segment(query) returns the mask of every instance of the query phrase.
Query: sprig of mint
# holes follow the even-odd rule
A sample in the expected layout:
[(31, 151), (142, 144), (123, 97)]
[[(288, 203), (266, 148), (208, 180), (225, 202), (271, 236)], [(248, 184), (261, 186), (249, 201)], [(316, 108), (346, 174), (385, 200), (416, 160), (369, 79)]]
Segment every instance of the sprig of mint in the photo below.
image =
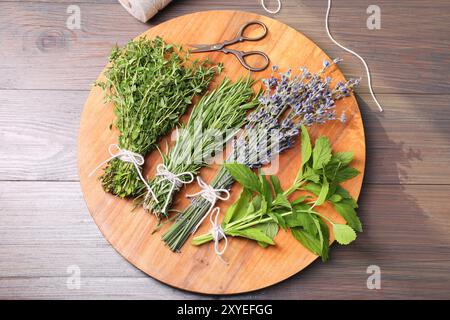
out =
[[(244, 188), (237, 201), (230, 206), (226, 213), (222, 225), (225, 235), (242, 237), (257, 241), (263, 248), (275, 244), (274, 239), (280, 228), (291, 231), (292, 236), (309, 250), (321, 257), (323, 261), (328, 260), (330, 236), (329, 228), (326, 222), (331, 225), (335, 239), (340, 245), (347, 245), (356, 239), (356, 232), (362, 232), (361, 222), (356, 214), (357, 203), (339, 183), (357, 176), (358, 171), (349, 166), (353, 158), (352, 152), (343, 152), (333, 153), (328, 138), (322, 136), (316, 140), (313, 147), (306, 127), (302, 126), (301, 140), (302, 144), (301, 150), (302, 162), (294, 182), (288, 189), (282, 190), (279, 179), (275, 176), (267, 176), (261, 173), (257, 174), (244, 165), (235, 163), (228, 163), (224, 165), (230, 173)], [(337, 224), (316, 210), (326, 202), (331, 203), (337, 211), (345, 220), (348, 224)], [(198, 245), (211, 241), (213, 236), (208, 233), (193, 239), (193, 244)], [(315, 196), (301, 196), (290, 200), (292, 194), (298, 190), (307, 191)]]

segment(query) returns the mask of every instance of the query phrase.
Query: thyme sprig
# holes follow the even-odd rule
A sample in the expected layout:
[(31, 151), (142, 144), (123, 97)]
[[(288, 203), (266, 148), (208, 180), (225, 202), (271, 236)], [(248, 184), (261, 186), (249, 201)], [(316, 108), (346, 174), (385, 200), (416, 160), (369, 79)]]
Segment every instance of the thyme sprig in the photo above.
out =
[[(121, 48), (114, 48), (109, 58), (111, 65), (104, 73), (105, 79), (95, 83), (104, 90), (105, 102), (113, 102), (116, 118), (113, 125), (120, 131), (118, 142), (119, 147), (145, 156), (149, 152), (155, 148), (159, 137), (168, 133), (179, 121), (179, 117), (184, 113), (191, 102), (194, 95), (202, 93), (206, 89), (216, 73), (221, 70), (221, 66), (212, 66), (208, 61), (190, 60), (188, 54), (180, 47), (165, 43), (162, 38), (158, 37), (152, 40), (142, 38), (136, 41), (132, 41)], [(130, 163), (124, 162), (116, 158), (108, 163), (100, 179), (104, 190), (120, 197), (126, 197), (135, 196), (137, 191), (143, 186), (143, 182), (139, 179), (135, 167)]]

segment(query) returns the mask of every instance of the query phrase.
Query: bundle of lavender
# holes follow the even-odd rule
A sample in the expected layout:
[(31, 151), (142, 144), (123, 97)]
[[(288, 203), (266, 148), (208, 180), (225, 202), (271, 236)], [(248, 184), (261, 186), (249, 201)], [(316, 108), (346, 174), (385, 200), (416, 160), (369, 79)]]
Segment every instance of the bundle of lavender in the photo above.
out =
[(148, 182), (156, 196), (157, 201), (152, 197), (145, 197), (146, 191), (142, 190), (141, 196), (136, 200), (143, 199), (144, 208), (151, 211), (159, 217), (167, 215), (174, 196), (183, 184), (192, 182), (194, 177), (202, 167), (206, 165), (209, 158), (220, 152), (224, 146), (237, 132), (244, 125), (247, 111), (257, 105), (258, 100), (252, 89), (253, 80), (246, 78), (233, 83), (229, 79), (224, 79), (217, 89), (210, 92), (201, 98), (199, 102), (195, 105), (187, 123), (180, 128), (174, 145), (169, 152), (163, 155), (163, 162), (158, 166), (156, 177)]
[[(324, 60), (323, 67), (318, 73), (312, 74), (305, 68), (301, 68), (301, 74), (293, 76), (290, 71), (280, 74), (280, 80), (273, 76), (262, 81), (266, 88), (259, 99), (260, 104), (256, 110), (249, 115), (246, 130), (233, 144), (233, 153), (226, 162), (230, 164), (234, 162), (244, 164), (251, 168), (257, 168), (269, 163), (274, 157), (292, 146), (301, 126), (310, 126), (314, 124), (323, 124), (328, 121), (336, 119), (335, 100), (349, 96), (355, 86), (359, 84), (359, 80), (350, 80), (346, 83), (339, 82), (334, 88), (330, 87), (331, 78), (323, 76), (329, 68), (339, 62), (336, 58), (332, 63)], [(191, 204), (178, 218), (163, 236), (163, 241), (174, 251), (179, 251), (189, 237), (198, 227), (214, 205), (207, 197), (200, 196), (193, 199)], [(223, 165), (209, 187), (213, 189), (230, 189), (234, 181), (233, 177)], [(339, 117), (345, 122), (345, 112)], [(272, 70), (276, 72), (276, 67)]]

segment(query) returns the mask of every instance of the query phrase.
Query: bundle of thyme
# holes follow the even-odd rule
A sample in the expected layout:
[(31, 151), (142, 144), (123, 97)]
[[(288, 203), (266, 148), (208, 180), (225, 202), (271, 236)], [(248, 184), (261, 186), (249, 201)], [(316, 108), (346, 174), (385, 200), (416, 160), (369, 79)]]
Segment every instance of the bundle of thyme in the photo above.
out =
[(140, 198), (144, 200), (144, 208), (151, 211), (159, 217), (162, 215), (167, 216), (174, 195), (181, 187), (183, 183), (189, 183), (202, 167), (206, 165), (207, 160), (222, 150), (227, 141), (231, 139), (244, 124), (247, 111), (257, 105), (258, 100), (252, 89), (253, 81), (250, 77), (233, 82), (225, 78), (218, 88), (203, 96), (193, 109), (188, 121), (178, 132), (175, 144), (168, 153), (163, 155), (163, 166), (159, 166), (162, 170), (154, 179), (149, 182), (158, 201), (157, 203), (153, 197), (145, 197), (146, 190), (142, 190)]
[[(118, 144), (118, 148), (144, 156), (155, 147), (159, 137), (169, 132), (179, 121), (179, 117), (184, 113), (191, 102), (194, 95), (202, 93), (206, 89), (216, 73), (221, 70), (221, 66), (213, 66), (207, 61), (190, 61), (187, 53), (183, 51), (181, 47), (168, 44), (158, 37), (152, 40), (148, 40), (144, 38), (130, 42), (122, 48), (114, 48), (110, 56), (110, 66), (105, 73), (105, 80), (95, 83), (105, 91), (105, 102), (113, 102), (116, 118), (114, 125), (120, 132)], [(143, 184), (133, 163), (121, 161), (118, 157), (108, 162), (100, 179), (104, 190), (120, 197), (126, 197), (135, 196), (137, 191), (141, 189)]]
[[(230, 163), (234, 162), (244, 164), (251, 168), (257, 168), (269, 163), (274, 157), (292, 146), (295, 138), (298, 134), (301, 125), (310, 126), (314, 124), (322, 124), (328, 121), (336, 119), (335, 100), (349, 96), (355, 86), (359, 84), (359, 80), (350, 80), (345, 83), (339, 82), (334, 88), (330, 87), (331, 78), (323, 76), (329, 68), (339, 62), (339, 58), (332, 61), (334, 62), (324, 61), (323, 67), (318, 73), (312, 74), (305, 68), (300, 68), (302, 74), (293, 76), (289, 70), (285, 73), (281, 73), (279, 79), (273, 75), (269, 78), (262, 81), (266, 87), (259, 99), (261, 104), (249, 115), (246, 130), (234, 143), (233, 153), (226, 162)], [(179, 251), (189, 237), (195, 230), (210, 208), (210, 204), (198, 196), (163, 235), (163, 241), (174, 251)], [(223, 165), (210, 185), (215, 189), (230, 189), (234, 181), (233, 177)], [(343, 113), (340, 120), (344, 120), (345, 113)], [(284, 119), (279, 119), (287, 113)]]
[[(221, 226), (216, 226), (224, 236), (242, 237), (256, 241), (263, 247), (275, 244), (274, 239), (278, 232), (280, 227), (285, 230), (289, 229), (292, 235), (310, 251), (322, 257), (323, 262), (328, 259), (329, 252), (329, 229), (325, 221), (331, 225), (335, 238), (339, 244), (346, 245), (356, 239), (355, 231), (362, 232), (362, 225), (355, 211), (357, 204), (347, 191), (339, 184), (358, 175), (357, 170), (349, 166), (353, 158), (353, 152), (341, 152), (333, 153), (327, 137), (321, 137), (316, 140), (313, 148), (306, 127), (302, 126), (301, 143), (302, 163), (295, 180), (289, 189), (283, 190), (277, 177), (271, 175), (268, 180), (264, 175), (257, 175), (244, 165), (232, 163), (224, 165), (230, 173), (244, 188), (238, 200), (228, 209)], [(316, 210), (326, 202), (332, 204), (346, 221), (348, 225), (336, 223)], [(193, 238), (193, 245), (199, 245), (212, 241), (220, 241), (210, 232)], [(316, 200), (312, 201), (310, 196), (300, 196), (293, 200), (288, 199), (297, 190), (309, 191), (316, 196)]]

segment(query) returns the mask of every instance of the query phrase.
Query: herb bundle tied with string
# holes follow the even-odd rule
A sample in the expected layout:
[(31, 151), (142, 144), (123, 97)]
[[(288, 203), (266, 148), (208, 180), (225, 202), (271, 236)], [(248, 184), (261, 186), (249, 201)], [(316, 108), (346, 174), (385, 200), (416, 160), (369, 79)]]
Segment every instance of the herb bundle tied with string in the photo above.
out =
[[(206, 60), (201, 61), (197, 60), (191, 62), (188, 55), (181, 47), (165, 43), (162, 38), (158, 37), (152, 40), (144, 38), (130, 42), (121, 48), (114, 48), (110, 56), (110, 65), (104, 74), (104, 78), (95, 84), (104, 90), (106, 103), (110, 102), (114, 103), (114, 111), (116, 118), (114, 125), (120, 132), (117, 146), (119, 150), (126, 150), (127, 156), (140, 155), (142, 159), (149, 152), (155, 148), (160, 137), (166, 134), (179, 123), (179, 119), (191, 103), (194, 95), (199, 94), (206, 90), (216, 73), (221, 71), (221, 66), (213, 66)], [(123, 198), (135, 196), (145, 183), (139, 179), (141, 167), (130, 161), (125, 161), (119, 157), (115, 157), (108, 161), (100, 180), (104, 190)]]
[(222, 82), (216, 89), (204, 95), (194, 107), (187, 123), (178, 130), (175, 144), (167, 153), (162, 155), (162, 164), (158, 165), (156, 177), (148, 182), (158, 200), (157, 203), (153, 197), (145, 197), (145, 189), (138, 200), (143, 200), (143, 207), (159, 217), (167, 216), (174, 196), (183, 184), (192, 182), (194, 177), (202, 167), (206, 166), (209, 159), (220, 152), (228, 141), (238, 132), (245, 122), (247, 111), (258, 104), (258, 96), (253, 93), (252, 86), (254, 81), (249, 77), (233, 82), (226, 78)]

